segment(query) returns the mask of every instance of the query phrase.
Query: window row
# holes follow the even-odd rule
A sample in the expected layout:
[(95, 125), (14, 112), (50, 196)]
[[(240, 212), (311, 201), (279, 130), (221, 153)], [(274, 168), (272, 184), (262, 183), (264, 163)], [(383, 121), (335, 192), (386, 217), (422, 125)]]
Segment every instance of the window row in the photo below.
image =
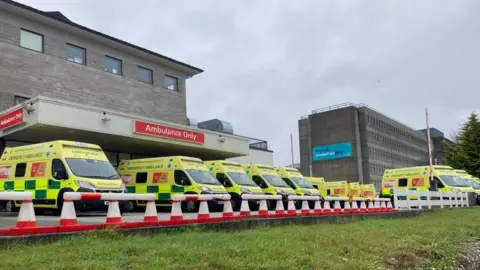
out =
[[(47, 168), (47, 162), (36, 162), (34, 163), (30, 163), (30, 166), (28, 166), (28, 163), (20, 163), (16, 164), (14, 173), (14, 177), (17, 178), (45, 176)], [(56, 178), (55, 172), (60, 169), (66, 171), (65, 165), (63, 163), (60, 159), (53, 159), (51, 163), (51, 177)], [(29, 168), (27, 171), (27, 167)], [(62, 179), (57, 179), (60, 180)]]
[(384, 175), (383, 174), (385, 170), (391, 168), (380, 164), (369, 163), (370, 174)]
[[(40, 34), (28, 30), (20, 29), (20, 46), (24, 48), (43, 53), (44, 51), (44, 36)], [(65, 60), (82, 65), (86, 65), (86, 61), (87, 53), (86, 49), (76, 45), (68, 43), (66, 43), (66, 53)], [(122, 60), (106, 55), (104, 57), (104, 71), (122, 76)], [(142, 66), (137, 66), (136, 70), (137, 76), (137, 80), (146, 83), (153, 85), (153, 70)], [(164, 75), (164, 88), (174, 91), (178, 91), (178, 78), (168, 75)]]
[[(421, 161), (422, 157), (423, 156), (413, 155), (409, 155), (407, 156), (394, 153), (380, 149), (370, 147), (368, 148), (369, 158), (373, 158), (377, 157), (384, 160), (390, 160), (395, 163), (398, 164), (396, 163), (403, 165), (410, 165), (417, 164), (420, 159)], [(423, 158), (426, 159), (426, 156)]]
[(394, 133), (405, 138), (412, 140), (418, 143), (425, 143), (426, 139), (427, 138), (423, 139), (420, 137), (418, 137), (409, 132), (395, 127), (383, 121), (371, 116), (365, 114), (364, 118), (368, 124), (369, 125), (375, 126), (386, 131), (390, 133)]
[(371, 132), (367, 132), (368, 140), (369, 141), (375, 142), (376, 144), (381, 145), (387, 148), (391, 148), (398, 151), (405, 152), (408, 154), (423, 155), (427, 155), (427, 148), (426, 144), (424, 149), (414, 147), (393, 139), (391, 139), (377, 133)]

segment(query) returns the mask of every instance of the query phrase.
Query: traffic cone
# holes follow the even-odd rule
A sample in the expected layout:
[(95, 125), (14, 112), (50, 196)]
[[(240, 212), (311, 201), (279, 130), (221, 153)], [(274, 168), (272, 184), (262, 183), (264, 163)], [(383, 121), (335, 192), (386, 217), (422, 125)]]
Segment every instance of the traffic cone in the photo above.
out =
[(316, 215), (321, 215), (322, 213), (322, 209), (320, 200), (316, 200), (314, 206), (314, 210), (313, 214)]
[(324, 200), (324, 204), (322, 214), (327, 215), (332, 214), (333, 212), (333, 211), (330, 206), (330, 200)]
[(388, 211), (386, 209), (386, 204), (384, 200), (383, 199), (380, 203), (380, 212), (384, 212)]
[(268, 217), (269, 215), (269, 213), (266, 201), (265, 199), (261, 199), (260, 201), (259, 212), (260, 213), (258, 213), (260, 217)]
[(240, 216), (244, 217), (249, 216), (251, 215), (250, 210), (248, 200), (242, 198), (242, 200), (240, 212)]
[(368, 211), (366, 204), (366, 200), (362, 200), (360, 204), (360, 207), (359, 212), (362, 213), (367, 213)]
[(17, 222), (16, 223), (16, 228), (25, 228), (36, 227), (36, 221), (34, 209), (33, 205), (32, 200), (23, 200), (20, 209)]
[(387, 212), (391, 212), (395, 211), (395, 210), (392, 205), (391, 200), (388, 200), (387, 203), (387, 207), (386, 205)]
[(369, 200), (368, 205), (367, 211), (370, 213), (371, 213), (375, 212), (375, 208), (374, 205), (375, 201), (373, 200)]
[(374, 208), (374, 212), (379, 212), (381, 211), (380, 206), (380, 200), (377, 198), (375, 201)]
[(77, 225), (78, 223), (76, 216), (76, 212), (74, 206), (74, 204), (72, 200), (64, 200), (63, 205), (61, 212), (61, 216), (60, 218), (59, 225), (62, 226)]
[(284, 217), (286, 214), (286, 212), (283, 205), (283, 201), (280, 199), (281, 200), (277, 200), (276, 205), (276, 207), (275, 216), (280, 217)]
[(201, 222), (205, 222), (209, 220), (210, 219), (210, 215), (208, 205), (208, 201), (206, 200), (201, 200), (200, 202), (199, 211), (197, 217), (198, 221)]
[(347, 201), (345, 201), (344, 205), (344, 209), (343, 213), (347, 214), (350, 213), (351, 213), (351, 208), (350, 203), (347, 199)]
[(310, 211), (309, 205), (307, 200), (303, 200), (302, 203), (302, 205), (301, 214), (305, 216), (309, 216), (311, 212)]
[(288, 200), (288, 210), (287, 215), (290, 216), (295, 216), (297, 215), (297, 211), (294, 203), (293, 200), (289, 199)]
[(144, 222), (147, 223), (157, 223), (159, 222), (158, 217), (158, 215), (156, 207), (155, 200), (149, 200), (147, 203), (144, 218)]
[(340, 202), (337, 198), (334, 203), (334, 213), (339, 213), (339, 214), (343, 212), (343, 209), (341, 207)]
[(183, 221), (183, 215), (181, 207), (181, 201), (177, 200), (173, 200), (172, 203), (171, 211), (170, 220), (172, 223), (181, 222)]
[(230, 200), (225, 200), (224, 203), (223, 212), (222, 216), (224, 220), (230, 220), (235, 218), (232, 207), (231, 202)]
[(119, 207), (119, 204), (117, 200), (113, 200), (109, 202), (109, 205), (106, 220), (106, 224), (115, 224), (122, 223), (122, 219)]
[(353, 213), (358, 213), (359, 211), (358, 204), (357, 206), (357, 201), (355, 200), (352, 201), (352, 206), (350, 212)]

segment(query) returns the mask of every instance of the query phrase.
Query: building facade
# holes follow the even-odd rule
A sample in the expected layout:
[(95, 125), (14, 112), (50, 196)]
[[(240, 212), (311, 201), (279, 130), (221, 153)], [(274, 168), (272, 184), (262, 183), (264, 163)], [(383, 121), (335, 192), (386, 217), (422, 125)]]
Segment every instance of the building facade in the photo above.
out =
[[(435, 165), (445, 165), (445, 145), (453, 144), (453, 142), (449, 139), (445, 137), (443, 132), (435, 128), (430, 128), (430, 134), (432, 150), (432, 163)], [(422, 129), (418, 131), (420, 131), (426, 135), (427, 135), (427, 129)]]
[(224, 159), (249, 155), (251, 150), (248, 138), (200, 128), (192, 124), (186, 113), (186, 80), (204, 71), (200, 69), (85, 27), (70, 20), (59, 12), (46, 12), (9, 0), (0, 0), (0, 152), (6, 147), (55, 140), (71, 140), (99, 144), (104, 149), (112, 164), (117, 165), (121, 159), (176, 155), (187, 155), (207, 159)]
[(306, 116), (299, 120), (299, 132), (301, 172), (305, 175), (310, 175), (310, 166), (312, 175), (324, 177), (326, 181), (345, 180), (353, 182), (372, 183), (379, 189), (384, 169), (428, 164), (428, 153), (426, 136), (421, 132), (413, 129), (363, 104), (355, 104), (348, 103), (313, 111), (311, 115)]

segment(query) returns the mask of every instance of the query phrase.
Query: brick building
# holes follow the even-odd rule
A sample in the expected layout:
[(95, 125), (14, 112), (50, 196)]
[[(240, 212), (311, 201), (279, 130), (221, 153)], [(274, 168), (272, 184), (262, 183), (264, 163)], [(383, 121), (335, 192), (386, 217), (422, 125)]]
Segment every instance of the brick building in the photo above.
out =
[(310, 175), (310, 164), (313, 176), (322, 176), (328, 181), (342, 180), (357, 181), (364, 183), (374, 183), (376, 187), (380, 188), (381, 179), (385, 169), (428, 164), (428, 153), (426, 136), (421, 132), (413, 129), (363, 104), (355, 104), (348, 103), (317, 110), (299, 120), (299, 132), (301, 172), (305, 175)]
[(220, 159), (247, 156), (251, 153), (249, 138), (201, 128), (191, 125), (186, 113), (186, 80), (203, 72), (201, 69), (77, 24), (59, 12), (46, 12), (9, 0), (0, 0), (0, 151), (5, 147), (59, 139), (81, 141), (99, 144), (105, 149), (111, 162), (116, 165), (120, 159), (172, 155), (187, 155), (207, 159)]

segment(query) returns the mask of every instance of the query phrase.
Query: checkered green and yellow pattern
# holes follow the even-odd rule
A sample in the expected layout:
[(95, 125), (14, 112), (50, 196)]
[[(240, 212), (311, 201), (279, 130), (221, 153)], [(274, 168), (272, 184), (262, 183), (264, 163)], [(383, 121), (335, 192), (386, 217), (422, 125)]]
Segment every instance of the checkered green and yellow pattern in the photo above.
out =
[[(136, 193), (141, 194), (148, 193), (152, 193), (156, 195), (156, 204), (164, 205), (165, 204), (169, 204), (173, 194), (176, 193), (182, 194), (185, 192), (185, 188), (181, 186), (171, 185), (140, 185), (136, 184), (138, 185), (133, 185), (127, 186), (127, 191), (130, 193)], [(142, 206), (147, 204), (146, 203), (137, 203)]]
[[(48, 200), (56, 200), (61, 187), (61, 181), (50, 179), (43, 179), (41, 180), (31, 179), (29, 180), (10, 180), (0, 181), (0, 192), (7, 191), (31, 191), (33, 194), (33, 200), (41, 200), (43, 201)], [(56, 204), (54, 202), (47, 204)]]

